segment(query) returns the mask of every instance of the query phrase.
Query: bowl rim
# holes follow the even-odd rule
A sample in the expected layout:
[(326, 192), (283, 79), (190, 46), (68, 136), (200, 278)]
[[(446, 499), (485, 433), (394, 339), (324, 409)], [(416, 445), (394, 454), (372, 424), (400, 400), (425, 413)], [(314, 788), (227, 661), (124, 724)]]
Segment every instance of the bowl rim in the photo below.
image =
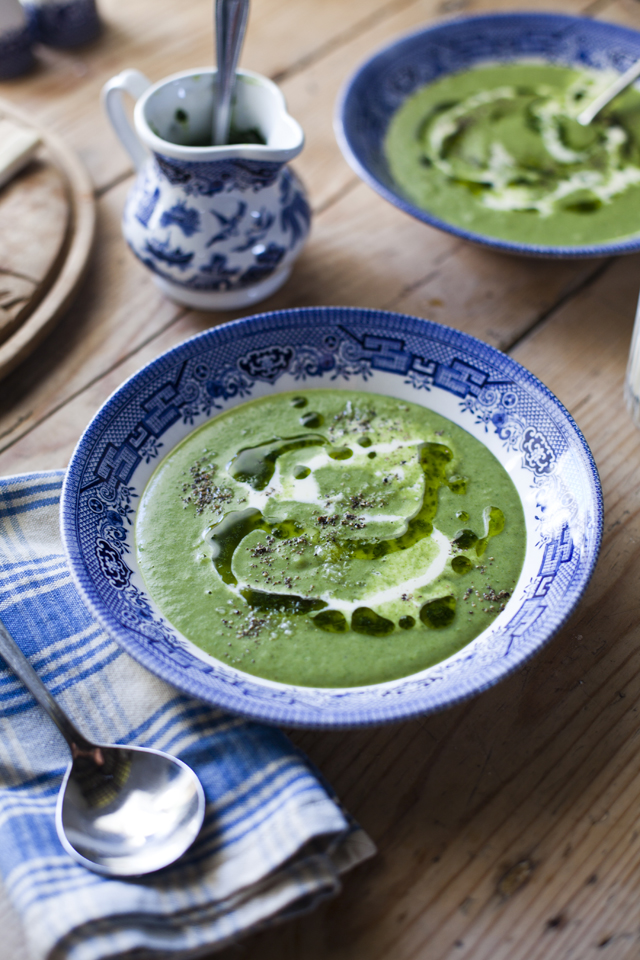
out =
[(408, 31), (379, 47), (360, 62), (343, 83), (335, 102), (333, 124), (335, 136), (344, 158), (355, 173), (380, 196), (404, 212), (430, 226), (481, 246), (511, 254), (542, 258), (565, 259), (583, 259), (635, 253), (640, 249), (640, 225), (636, 234), (617, 240), (570, 246), (536, 244), (502, 239), (457, 226), (415, 205), (412, 201), (385, 185), (371, 172), (354, 147), (345, 119), (348, 102), (362, 73), (389, 55), (391, 51), (424, 36), (436, 34), (455, 26), (512, 22), (524, 24), (527, 20), (552, 20), (560, 24), (589, 27), (635, 40), (640, 58), (640, 32), (626, 26), (574, 15), (553, 12), (515, 11), (455, 16)]
[[(600, 552), (603, 524), (603, 496), (597, 466), (587, 442), (572, 416), (551, 390), (522, 364), (477, 337), (426, 319), (391, 311), (345, 306), (327, 306), (282, 309), (249, 316), (200, 332), (168, 349), (134, 373), (115, 389), (92, 418), (78, 441), (65, 474), (60, 500), (60, 528), (63, 545), (72, 576), (82, 598), (96, 618), (123, 649), (154, 674), (190, 695), (214, 705), (262, 722), (312, 729), (351, 729), (429, 715), (470, 699), (514, 673), (552, 639), (575, 611), (590, 581)], [(478, 350), (496, 362), (505, 376), (510, 369), (521, 385), (533, 390), (538, 397), (569, 429), (584, 460), (586, 475), (592, 489), (595, 526), (594, 546), (590, 556), (584, 557), (579, 569), (579, 589), (573, 593), (570, 603), (554, 621), (546, 636), (531, 648), (521, 649), (497, 676), (489, 676), (484, 682), (449, 697), (446, 702), (423, 706), (418, 699), (401, 703), (391, 697), (385, 698), (386, 714), (380, 717), (371, 707), (363, 716), (353, 716), (354, 706), (348, 717), (318, 716), (318, 710), (305, 709), (290, 705), (284, 698), (279, 701), (248, 697), (219, 684), (215, 697), (199, 677), (172, 664), (170, 668), (156, 658), (151, 641), (145, 645), (114, 616), (106, 601), (101, 598), (86, 567), (76, 532), (77, 513), (74, 494), (81, 476), (85, 451), (112, 420), (123, 400), (130, 400), (140, 388), (153, 381), (164, 366), (193, 358), (194, 345), (205, 344), (213, 348), (218, 343), (234, 339), (239, 329), (248, 328), (251, 334), (270, 324), (293, 328), (330, 318), (346, 319), (349, 314), (380, 320), (392, 319), (413, 328), (423, 327), (422, 335), (470, 352)], [(250, 687), (252, 679), (260, 686), (260, 679), (233, 668), (227, 668)], [(326, 688), (308, 688), (282, 684), (283, 689), (321, 691)], [(346, 691), (366, 691), (369, 687), (354, 687)], [(401, 680), (412, 681), (420, 674), (411, 674)]]

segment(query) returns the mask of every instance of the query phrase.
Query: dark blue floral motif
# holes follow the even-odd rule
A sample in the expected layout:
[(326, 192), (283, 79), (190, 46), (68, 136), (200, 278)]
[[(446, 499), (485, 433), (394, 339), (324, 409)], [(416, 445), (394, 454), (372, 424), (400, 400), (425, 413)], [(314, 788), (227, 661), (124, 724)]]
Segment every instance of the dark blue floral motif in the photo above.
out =
[(286, 252), (284, 248), (272, 242), (268, 247), (255, 254), (256, 263), (247, 269), (241, 276), (238, 282), (239, 286), (243, 287), (257, 283), (265, 279), (272, 274), (284, 256)]
[(147, 187), (143, 192), (138, 203), (134, 216), (146, 228), (154, 211), (160, 196), (160, 189), (157, 187), (151, 192)]
[(555, 456), (544, 435), (534, 427), (530, 426), (524, 432), (522, 443), (525, 465), (537, 475), (550, 474)]
[(220, 379), (209, 381), (206, 386), (207, 393), (214, 399), (218, 399), (222, 398), (227, 400), (237, 395), (242, 396), (246, 395), (249, 390), (253, 385), (253, 381), (246, 378), (245, 375), (234, 370), (228, 370), (223, 373)]
[(287, 169), (281, 179), (281, 227), (284, 233), (291, 231), (291, 238), (289, 244), (290, 250), (307, 235), (311, 219), (311, 210), (304, 194), (300, 190), (295, 190), (293, 176)]
[(206, 247), (210, 247), (215, 243), (223, 241), (232, 236), (238, 236), (238, 226), (244, 217), (247, 207), (246, 203), (242, 201), (238, 201), (238, 205), (236, 211), (233, 215), (227, 217), (212, 208), (211, 212), (217, 219), (222, 229), (207, 242)]
[(237, 361), (240, 369), (253, 379), (263, 380), (273, 384), (289, 366), (294, 355), (294, 350), (290, 347), (271, 347), (260, 350), (255, 350)]
[(122, 559), (116, 549), (109, 544), (105, 539), (100, 538), (96, 540), (96, 553), (100, 567), (104, 575), (114, 588), (118, 590), (122, 590), (128, 585), (131, 572)]
[(151, 435), (140, 448), (140, 456), (148, 463), (153, 459), (158, 456), (159, 450), (164, 444)]
[(319, 350), (315, 347), (302, 345), (296, 348), (295, 356), (290, 366), (289, 371), (295, 378), (304, 380), (308, 377), (314, 377), (323, 376), (325, 372), (333, 370), (335, 366), (335, 359), (333, 355)]
[(200, 213), (194, 208), (188, 208), (184, 202), (178, 202), (169, 209), (163, 212), (160, 221), (160, 227), (169, 227), (175, 224), (183, 233), (187, 237), (191, 237), (200, 230)]
[(498, 411), (492, 415), (491, 420), (494, 425), (498, 431), (503, 427), (507, 420), (507, 415), (502, 411)]
[(194, 252), (183, 252), (180, 247), (170, 250), (169, 247), (169, 241), (160, 242), (147, 239), (145, 242), (145, 250), (157, 259), (168, 264), (168, 265), (177, 267), (181, 270), (185, 270), (189, 265), (194, 256)]
[(208, 265), (200, 267), (200, 272), (207, 275), (207, 288), (217, 290), (227, 290), (231, 288), (236, 275), (239, 271), (239, 268), (229, 268), (227, 265), (227, 255), (213, 254)]
[(124, 528), (123, 518), (119, 513), (110, 509), (105, 511), (100, 528), (102, 534), (105, 539), (120, 542), (126, 540), (126, 532)]
[(250, 215), (250, 224), (245, 233), (245, 238), (242, 244), (234, 248), (234, 252), (244, 252), (264, 239), (274, 222), (274, 215), (269, 211), (264, 208), (259, 211), (253, 211)]
[(235, 159), (204, 162), (184, 161), (155, 154), (155, 158), (160, 174), (172, 185), (182, 187), (186, 195), (201, 196), (212, 196), (235, 189), (244, 190), (251, 189), (256, 192), (274, 183), (283, 163)]

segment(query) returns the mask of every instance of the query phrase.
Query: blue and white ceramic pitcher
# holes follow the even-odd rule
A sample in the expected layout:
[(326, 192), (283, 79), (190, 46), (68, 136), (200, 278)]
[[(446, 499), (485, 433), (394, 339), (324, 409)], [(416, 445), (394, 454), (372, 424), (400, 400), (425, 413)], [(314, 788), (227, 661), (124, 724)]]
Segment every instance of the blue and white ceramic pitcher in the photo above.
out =
[[(305, 139), (300, 125), (288, 115), (281, 91), (264, 76), (239, 70), (232, 119), (233, 128), (255, 142), (217, 146), (210, 145), (215, 70), (180, 72), (153, 85), (141, 72), (128, 69), (108, 82), (102, 93), (111, 124), (139, 171), (124, 208), (123, 235), (134, 253), (154, 274), (155, 283), (167, 296), (182, 304), (206, 310), (230, 309), (250, 305), (270, 295), (285, 282), (310, 230), (310, 209), (303, 185), (286, 164), (301, 151)], [(123, 92), (136, 98), (133, 128), (124, 111)]]

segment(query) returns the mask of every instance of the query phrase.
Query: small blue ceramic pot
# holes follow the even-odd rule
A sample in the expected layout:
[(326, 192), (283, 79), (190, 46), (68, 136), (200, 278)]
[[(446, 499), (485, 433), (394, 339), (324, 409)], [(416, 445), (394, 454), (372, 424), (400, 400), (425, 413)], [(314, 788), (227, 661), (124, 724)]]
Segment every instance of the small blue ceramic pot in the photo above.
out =
[(0, 5), (0, 79), (7, 79), (24, 73), (33, 66), (32, 44), (33, 40), (31, 30), (24, 11), (20, 5), (19, 0), (1, 0)]
[(101, 26), (95, 0), (22, 0), (34, 39), (45, 44), (56, 47), (74, 47), (93, 41), (100, 34)]
[[(281, 91), (264, 76), (240, 70), (231, 121), (243, 132), (260, 138), (263, 142), (210, 146), (215, 70), (179, 73), (152, 86), (147, 77), (131, 69), (112, 79), (104, 88), (105, 107), (114, 128), (139, 173), (128, 197), (123, 218), (123, 235), (134, 253), (154, 275), (155, 284), (175, 302), (205, 310), (224, 310), (252, 305), (273, 293), (286, 281), (306, 239), (310, 224), (310, 209), (303, 185), (286, 164), (301, 151), (304, 141), (302, 129), (287, 112)], [(123, 90), (137, 99), (132, 129), (122, 105)]]

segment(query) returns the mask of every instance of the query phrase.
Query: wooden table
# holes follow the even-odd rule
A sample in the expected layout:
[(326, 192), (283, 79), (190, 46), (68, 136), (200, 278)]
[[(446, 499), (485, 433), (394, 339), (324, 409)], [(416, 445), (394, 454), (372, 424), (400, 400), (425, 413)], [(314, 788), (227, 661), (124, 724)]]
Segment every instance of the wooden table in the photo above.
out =
[[(640, 957), (640, 614), (640, 482), (640, 436), (623, 406), (622, 385), (640, 279), (640, 257), (555, 263), (505, 257), (469, 245), (414, 221), (380, 199), (353, 174), (340, 155), (332, 133), (333, 104), (342, 81), (369, 52), (403, 31), (452, 13), (511, 7), (506, 0), (254, 0), (242, 64), (276, 79), (307, 134), (307, 146), (295, 165), (310, 189), (315, 215), (312, 236), (286, 287), (263, 305), (266, 309), (313, 304), (344, 304), (387, 308), (424, 316), (474, 334), (506, 351), (544, 380), (575, 416), (594, 452), (604, 487), (606, 518), (601, 558), (589, 589), (570, 625), (518, 674), (471, 702), (428, 719), (353, 733), (294, 732), (293, 738), (316, 762), (379, 846), (379, 856), (347, 877), (342, 895), (308, 917), (267, 932), (222, 955), (225, 960), (464, 960), (623, 960)], [(66, 138), (90, 170), (98, 199), (98, 238), (87, 278), (74, 307), (25, 365), (0, 384), (0, 473), (5, 474), (65, 466), (81, 431), (107, 396), (132, 372), (183, 338), (240, 314), (211, 315), (188, 310), (163, 299), (121, 239), (119, 220), (133, 172), (98, 106), (99, 89), (107, 78), (127, 66), (139, 67), (153, 79), (211, 62), (211, 0), (101, 0), (106, 34), (91, 47), (74, 54), (41, 50), (35, 74), (0, 85), (0, 93)], [(640, 27), (640, 5), (633, 0), (549, 1), (539, 5)]]

